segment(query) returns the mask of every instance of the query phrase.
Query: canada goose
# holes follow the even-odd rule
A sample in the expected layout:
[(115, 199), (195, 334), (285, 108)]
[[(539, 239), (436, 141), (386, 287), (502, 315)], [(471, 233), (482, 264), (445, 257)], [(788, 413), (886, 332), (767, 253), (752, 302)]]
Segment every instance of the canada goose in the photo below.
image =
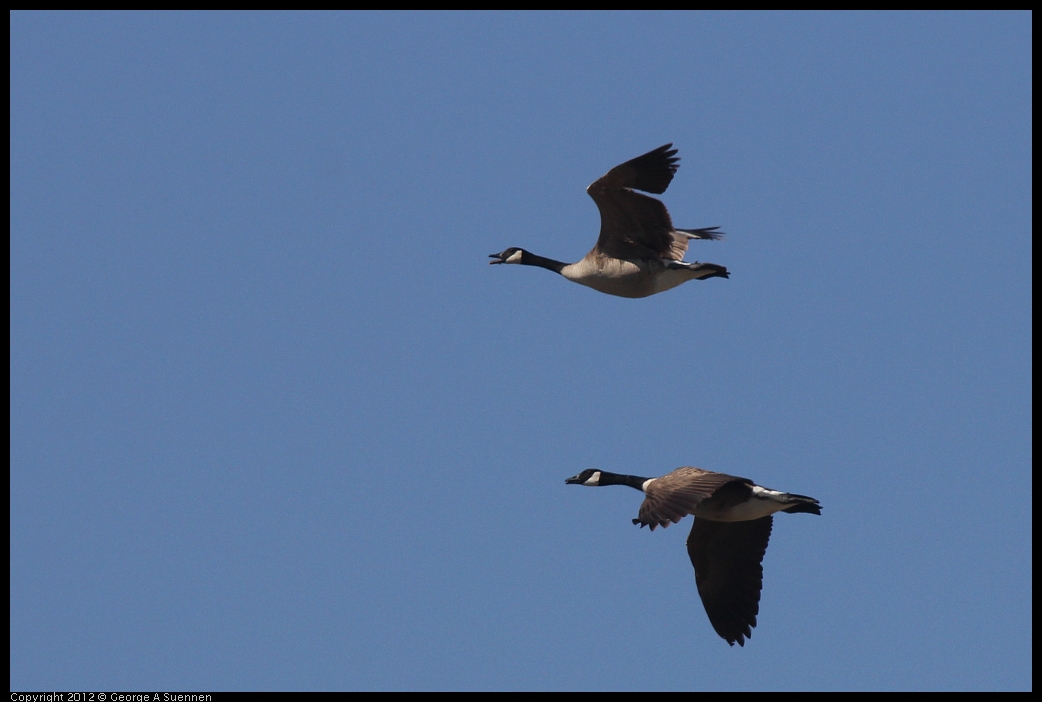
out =
[(664, 203), (634, 190), (660, 194), (667, 189), (678, 167), (677, 150), (667, 144), (613, 168), (587, 188), (601, 214), (601, 229), (596, 245), (581, 261), (569, 264), (535, 255), (521, 248), (511, 247), (498, 254), (490, 254), (491, 264), (516, 264), (538, 266), (557, 272), (566, 278), (604, 293), (631, 298), (641, 298), (673, 288), (689, 280), (730, 276), (726, 268), (715, 264), (682, 261), (690, 239), (720, 239), (722, 233), (715, 227), (696, 229), (675, 229)]
[(648, 478), (588, 469), (566, 480), (566, 484), (576, 484), (589, 486), (626, 485), (644, 492), (646, 496), (633, 523), (653, 530), (658, 526), (666, 527), (689, 514), (696, 516), (687, 543), (688, 552), (695, 571), (696, 585), (710, 621), (716, 632), (730, 644), (744, 646), (744, 639), (751, 637), (751, 628), (755, 627), (762, 584), (762, 562), (772, 529), (773, 513), (778, 512), (821, 514), (819, 501), (810, 497), (767, 489), (747, 479), (690, 467), (682, 467), (660, 478)]

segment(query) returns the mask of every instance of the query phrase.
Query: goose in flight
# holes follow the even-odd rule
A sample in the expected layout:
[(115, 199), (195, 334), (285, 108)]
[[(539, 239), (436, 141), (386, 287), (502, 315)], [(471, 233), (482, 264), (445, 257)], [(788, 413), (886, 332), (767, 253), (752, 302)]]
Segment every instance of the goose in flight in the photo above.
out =
[(601, 228), (596, 245), (581, 261), (569, 264), (533, 254), (521, 248), (511, 247), (500, 253), (490, 255), (491, 264), (517, 264), (543, 267), (563, 275), (567, 279), (605, 293), (630, 298), (646, 297), (675, 287), (689, 280), (730, 276), (726, 268), (717, 264), (682, 261), (690, 239), (721, 239), (719, 228), (679, 229), (674, 227), (668, 211), (661, 201), (635, 191), (661, 194), (666, 190), (678, 167), (677, 150), (667, 144), (615, 167), (588, 187), (587, 191), (600, 210)]
[(653, 530), (658, 526), (666, 527), (689, 514), (694, 514), (694, 522), (686, 544), (695, 573), (696, 586), (710, 621), (716, 632), (732, 646), (737, 643), (742, 647), (756, 625), (762, 582), (762, 563), (772, 528), (773, 512), (821, 514), (819, 500), (806, 496), (776, 491), (754, 484), (751, 480), (692, 467), (682, 467), (660, 478), (648, 478), (588, 469), (566, 480), (566, 484), (591, 486), (626, 485), (644, 492), (645, 498), (633, 523)]

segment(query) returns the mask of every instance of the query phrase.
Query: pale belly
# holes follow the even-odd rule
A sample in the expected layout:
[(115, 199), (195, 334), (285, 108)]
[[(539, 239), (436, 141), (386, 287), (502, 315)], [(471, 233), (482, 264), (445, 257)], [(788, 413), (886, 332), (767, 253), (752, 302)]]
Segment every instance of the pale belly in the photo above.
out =
[(694, 278), (693, 272), (686, 270), (666, 269), (663, 265), (655, 261), (643, 261), (639, 264), (629, 261), (611, 260), (599, 266), (584, 260), (566, 267), (560, 273), (569, 280), (592, 288), (603, 293), (630, 298), (643, 298), (673, 288)]

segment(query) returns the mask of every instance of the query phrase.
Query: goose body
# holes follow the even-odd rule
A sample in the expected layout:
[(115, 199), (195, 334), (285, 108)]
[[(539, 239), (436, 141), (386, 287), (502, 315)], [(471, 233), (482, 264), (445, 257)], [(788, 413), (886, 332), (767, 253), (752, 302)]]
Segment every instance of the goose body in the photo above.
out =
[(762, 562), (773, 526), (773, 514), (779, 512), (821, 514), (820, 504), (815, 498), (777, 491), (757, 485), (748, 479), (691, 467), (683, 467), (656, 479), (589, 469), (569, 479), (565, 483), (589, 486), (626, 485), (642, 491), (645, 498), (633, 523), (653, 530), (659, 526), (666, 527), (690, 514), (695, 517), (687, 543), (688, 553), (695, 571), (696, 586), (710, 621), (716, 632), (730, 644), (743, 646), (756, 622), (762, 585)]
[(690, 280), (730, 276), (726, 268), (715, 264), (683, 261), (690, 239), (720, 239), (719, 227), (695, 229), (675, 229), (663, 202), (636, 191), (660, 194), (666, 190), (678, 167), (677, 151), (666, 145), (617, 166), (588, 187), (587, 191), (598, 207), (601, 217), (600, 235), (594, 248), (580, 261), (570, 264), (539, 256), (517, 247), (512, 247), (489, 257), (495, 259), (489, 264), (516, 264), (542, 267), (560, 274), (569, 280), (608, 294), (632, 298), (644, 297), (670, 289)]

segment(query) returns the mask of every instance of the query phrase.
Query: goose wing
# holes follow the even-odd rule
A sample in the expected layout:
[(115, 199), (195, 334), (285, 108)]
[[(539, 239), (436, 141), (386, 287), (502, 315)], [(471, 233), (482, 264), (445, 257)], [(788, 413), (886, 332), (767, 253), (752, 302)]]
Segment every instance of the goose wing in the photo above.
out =
[(655, 479), (644, 489), (646, 496), (639, 510), (638, 518), (633, 520), (634, 524), (647, 525), (653, 530), (658, 526), (666, 527), (671, 523), (677, 523), (684, 517), (692, 513), (697, 505), (712, 498), (714, 505), (724, 506), (745, 501), (750, 493), (752, 482), (747, 479), (691, 467), (681, 467), (665, 476)]
[(735, 642), (744, 647), (744, 639), (751, 637), (751, 629), (755, 627), (762, 585), (762, 562), (772, 529), (773, 518), (769, 516), (755, 520), (734, 522), (717, 522), (696, 517), (687, 542), (688, 552), (695, 571), (696, 586), (714, 630), (732, 646)]
[(624, 259), (641, 258), (662, 258), (681, 261), (687, 249), (688, 235), (675, 231), (667, 209), (661, 201), (634, 191), (637, 190), (660, 194), (667, 189), (678, 167), (677, 150), (667, 144), (615, 167), (588, 187), (587, 191), (598, 207), (601, 217), (601, 230), (594, 251), (611, 257)]

